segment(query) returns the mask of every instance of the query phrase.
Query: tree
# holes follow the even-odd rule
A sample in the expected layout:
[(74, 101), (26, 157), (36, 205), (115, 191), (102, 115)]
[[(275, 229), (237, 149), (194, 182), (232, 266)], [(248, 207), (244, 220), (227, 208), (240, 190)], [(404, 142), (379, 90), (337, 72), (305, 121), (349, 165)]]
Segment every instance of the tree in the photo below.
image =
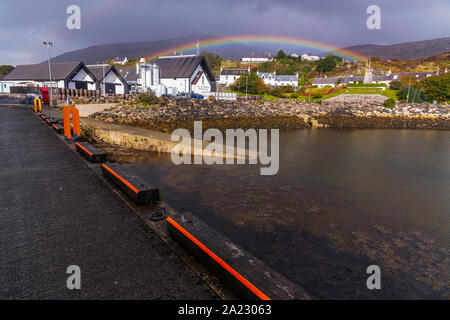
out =
[(337, 56), (330, 55), (326, 57), (317, 61), (316, 63), (317, 69), (317, 71), (322, 72), (329, 72), (334, 70), (338, 62), (342, 61), (342, 58)]
[(235, 83), (231, 86), (232, 90), (237, 91), (242, 93), (257, 94), (263, 94), (268, 90), (267, 86), (262, 79), (258, 77), (256, 73), (253, 73), (249, 74), (244, 74), (237, 79), (236, 79)]
[(211, 71), (214, 75), (218, 75), (220, 72), (220, 70), (223, 60), (220, 56), (214, 53), (205, 51), (202, 51), (201, 54), (205, 59)]
[(275, 59), (280, 60), (286, 58), (287, 56), (283, 50), (280, 50), (275, 57)]
[(389, 88), (392, 90), (400, 90), (402, 86), (402, 81), (400, 80), (394, 80), (390, 83)]
[[(400, 90), (397, 94), (398, 99), (401, 101), (405, 101), (409, 103), (413, 102), (413, 101), (417, 103), (424, 102), (430, 102), (430, 98), (423, 92), (416, 88), (412, 86), (408, 90), (408, 86)], [(408, 97), (408, 92), (409, 90), (409, 95)]]
[(439, 102), (445, 102), (450, 100), (450, 73), (443, 73), (443, 74), (422, 79), (419, 84), (420, 87), (424, 92), (431, 100), (435, 100)]
[(5, 75), (11, 72), (14, 68), (12, 65), (0, 65), (0, 75)]

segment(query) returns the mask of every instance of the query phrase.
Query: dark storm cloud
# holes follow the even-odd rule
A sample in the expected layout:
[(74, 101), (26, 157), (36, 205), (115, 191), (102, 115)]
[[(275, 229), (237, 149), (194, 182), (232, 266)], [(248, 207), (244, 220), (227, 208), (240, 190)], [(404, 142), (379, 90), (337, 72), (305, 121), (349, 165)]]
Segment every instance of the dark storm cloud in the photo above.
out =
[[(118, 42), (128, 42), (180, 37), (188, 35), (199, 35), (220, 36), (250, 34), (283, 35), (309, 39), (341, 46), (370, 43), (381, 44), (445, 37), (450, 29), (450, 9), (448, 0), (410, 1), (378, 0), (349, 0), (345, 1), (327, 0), (189, 0), (142, 1), (134, 0), (93, 0), (15, 1), (3, 0), (0, 4), (0, 63), (29, 63), (43, 60), (47, 56), (41, 41), (50, 39), (55, 42), (54, 55), (91, 45)], [(380, 5), (382, 12), (382, 30), (367, 30), (366, 25), (366, 8), (372, 4)], [(82, 12), (82, 30), (69, 30), (65, 27), (67, 15), (66, 8), (72, 4), (80, 5)]]

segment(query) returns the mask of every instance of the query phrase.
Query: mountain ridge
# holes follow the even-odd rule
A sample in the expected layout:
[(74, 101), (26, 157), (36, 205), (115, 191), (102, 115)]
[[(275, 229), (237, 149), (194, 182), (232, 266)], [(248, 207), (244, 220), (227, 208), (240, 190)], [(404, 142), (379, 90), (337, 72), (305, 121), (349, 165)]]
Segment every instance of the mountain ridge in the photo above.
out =
[[(53, 62), (83, 61), (88, 64), (93, 64), (107, 60), (116, 57), (121, 57), (125, 56), (129, 59), (135, 59), (144, 56), (149, 56), (181, 46), (184, 44), (195, 42), (196, 37), (190, 36), (185, 37), (125, 43), (114, 43), (90, 46), (82, 49), (67, 52), (52, 58)], [(342, 49), (366, 56), (376, 56), (384, 60), (392, 59), (401, 60), (412, 60), (425, 58), (443, 53), (450, 52), (450, 37), (427, 40), (399, 43), (388, 45), (365, 44), (347, 47)], [(246, 54), (253, 52), (255, 48), (250, 46), (239, 43), (232, 43), (230, 44), (214, 47), (207, 47), (206, 50), (220, 55), (224, 58), (234, 60), (239, 58)], [(264, 47), (258, 46), (258, 51), (265, 52), (273, 51), (273, 47)], [(187, 53), (192, 53), (196, 50), (192, 50)], [(320, 55), (328, 54), (325, 52)]]

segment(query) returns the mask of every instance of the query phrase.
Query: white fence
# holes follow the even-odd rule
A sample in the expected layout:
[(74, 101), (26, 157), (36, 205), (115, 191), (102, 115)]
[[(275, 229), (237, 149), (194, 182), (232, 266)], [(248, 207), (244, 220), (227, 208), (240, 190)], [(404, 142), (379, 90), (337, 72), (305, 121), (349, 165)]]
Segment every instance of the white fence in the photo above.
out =
[(206, 100), (209, 96), (213, 96), (217, 99), (215, 100), (228, 100), (233, 101), (237, 100), (237, 95), (236, 93), (226, 92), (212, 92), (208, 93), (202, 94), (205, 98)]

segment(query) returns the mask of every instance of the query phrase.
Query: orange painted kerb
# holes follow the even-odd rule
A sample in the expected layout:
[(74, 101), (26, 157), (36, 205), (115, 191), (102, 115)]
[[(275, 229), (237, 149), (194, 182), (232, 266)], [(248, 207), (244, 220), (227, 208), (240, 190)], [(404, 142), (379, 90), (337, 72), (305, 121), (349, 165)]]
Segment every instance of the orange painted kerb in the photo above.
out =
[(102, 166), (119, 179), (135, 192), (136, 194), (140, 192), (132, 185), (127, 181), (121, 177), (115, 172), (110, 168), (104, 164), (102, 164)]
[(190, 240), (206, 253), (221, 266), (231, 274), (239, 281), (243, 284), (250, 290), (259, 298), (262, 300), (272, 300), (263, 293), (251, 283), (230, 266), (205, 246), (185, 229), (172, 219), (168, 216), (167, 221), (169, 223), (182, 233)]
[(75, 144), (81, 148), (91, 156), (92, 156), (92, 153), (88, 151), (88, 150), (78, 143)]

